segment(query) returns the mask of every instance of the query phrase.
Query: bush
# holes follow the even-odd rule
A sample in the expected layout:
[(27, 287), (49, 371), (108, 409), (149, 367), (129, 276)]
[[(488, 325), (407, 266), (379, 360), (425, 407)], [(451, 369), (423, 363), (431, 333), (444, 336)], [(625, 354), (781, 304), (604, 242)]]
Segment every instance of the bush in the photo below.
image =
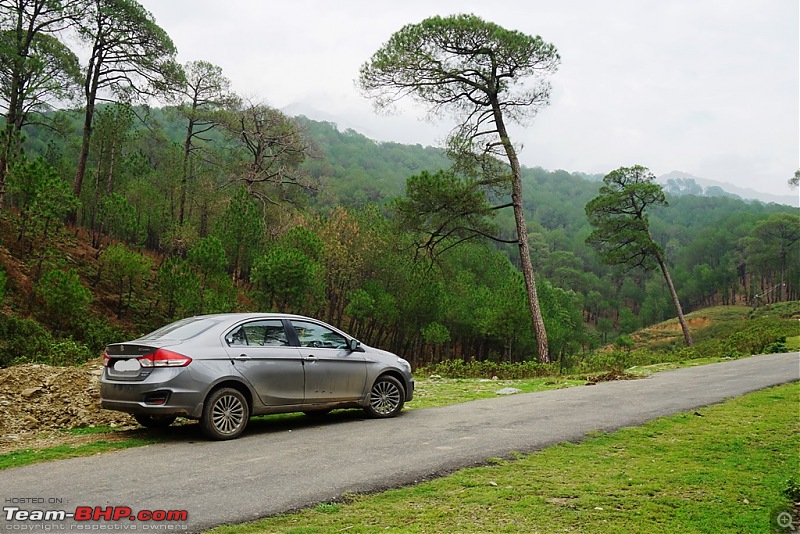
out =
[(0, 367), (5, 367), (17, 363), (38, 361), (43, 363), (48, 361), (51, 348), (55, 342), (52, 335), (40, 324), (34, 320), (11, 317), (0, 316)]
[(103, 347), (109, 342), (127, 338), (123, 332), (102, 321), (88, 319), (82, 326), (91, 325), (87, 331), (90, 338), (90, 343), (83, 342), (70, 338), (56, 339), (38, 322), (32, 319), (0, 315), (0, 368), (27, 363), (39, 363), (60, 366), (78, 365), (100, 355)]
[(73, 269), (67, 270), (53, 270), (48, 272), (38, 281), (35, 290), (44, 304), (44, 312), (56, 329), (62, 331), (70, 326), (80, 317), (85, 316), (92, 297), (91, 292), (81, 284), (79, 277)]
[(105, 346), (111, 343), (123, 341), (134, 337), (124, 329), (102, 318), (86, 317), (79, 326), (82, 335), (80, 337), (84, 345), (92, 356), (100, 356), (104, 350)]
[(55, 366), (66, 366), (79, 365), (91, 359), (93, 354), (85, 344), (77, 342), (71, 339), (66, 339), (55, 342), (50, 348), (48, 361), (44, 362)]
[(491, 378), (495, 376), (502, 380), (531, 378), (554, 375), (558, 373), (558, 364), (541, 364), (535, 361), (528, 361), (515, 363), (507, 362), (483, 361), (465, 361), (460, 359), (446, 361), (416, 369), (415, 374), (422, 376), (427, 376), (433, 374), (449, 378)]
[(610, 372), (622, 373), (626, 369), (634, 365), (647, 365), (642, 360), (642, 356), (649, 353), (646, 351), (639, 351), (635, 352), (615, 350), (613, 351), (594, 354), (582, 361), (580, 365), (570, 370), (572, 373), (592, 373), (609, 371)]
[(110, 245), (100, 256), (100, 260), (103, 269), (118, 297), (116, 312), (118, 316), (136, 300), (134, 296), (149, 277), (151, 268), (151, 261), (148, 257), (131, 250), (121, 244)]
[(634, 345), (634, 341), (628, 334), (624, 334), (619, 336), (615, 342), (615, 345), (618, 349), (623, 350), (630, 352)]
[[(775, 319), (766, 317), (753, 320), (743, 329), (730, 335), (725, 341), (727, 352), (726, 356), (748, 355), (768, 353), (771, 346), (776, 343), (784, 343), (787, 335), (796, 335), (798, 328), (797, 321)], [(785, 352), (785, 345), (783, 350), (778, 351)]]
[(767, 316), (785, 318), (789, 318), (795, 316), (800, 315), (800, 301), (792, 301), (775, 303), (752, 310), (749, 314), (750, 318), (767, 317)]

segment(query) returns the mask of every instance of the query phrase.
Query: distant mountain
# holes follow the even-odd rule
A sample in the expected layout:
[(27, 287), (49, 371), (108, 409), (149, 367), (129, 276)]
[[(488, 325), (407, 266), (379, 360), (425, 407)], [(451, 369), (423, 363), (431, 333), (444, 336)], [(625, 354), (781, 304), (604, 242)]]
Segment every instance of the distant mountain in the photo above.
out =
[(657, 178), (657, 182), (663, 185), (666, 192), (676, 195), (691, 194), (699, 196), (723, 196), (748, 200), (756, 200), (766, 203), (772, 203), (800, 207), (800, 197), (788, 195), (777, 195), (758, 191), (748, 188), (742, 188), (728, 183), (697, 177), (681, 171), (672, 171)]

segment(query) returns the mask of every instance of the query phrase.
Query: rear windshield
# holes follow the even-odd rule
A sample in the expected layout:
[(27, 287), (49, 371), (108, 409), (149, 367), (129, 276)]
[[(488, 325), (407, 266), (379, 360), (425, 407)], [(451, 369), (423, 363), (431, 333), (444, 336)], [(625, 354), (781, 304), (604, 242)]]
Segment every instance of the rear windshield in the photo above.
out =
[(193, 337), (205, 331), (220, 322), (220, 319), (213, 318), (194, 317), (183, 319), (167, 325), (148, 334), (140, 338), (142, 340), (155, 340), (162, 339), (185, 340)]

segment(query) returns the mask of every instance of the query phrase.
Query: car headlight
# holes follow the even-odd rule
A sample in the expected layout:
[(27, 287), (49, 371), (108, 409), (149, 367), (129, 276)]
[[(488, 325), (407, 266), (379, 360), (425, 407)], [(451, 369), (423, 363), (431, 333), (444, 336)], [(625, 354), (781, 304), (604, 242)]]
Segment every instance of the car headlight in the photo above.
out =
[(398, 364), (409, 372), (411, 372), (411, 367), (410, 363), (406, 360), (398, 357), (397, 360)]

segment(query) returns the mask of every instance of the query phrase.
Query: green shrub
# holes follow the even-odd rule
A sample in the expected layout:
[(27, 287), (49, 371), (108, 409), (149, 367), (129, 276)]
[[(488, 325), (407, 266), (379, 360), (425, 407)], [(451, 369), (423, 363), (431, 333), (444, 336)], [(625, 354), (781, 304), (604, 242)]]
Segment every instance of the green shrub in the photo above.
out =
[(558, 364), (543, 364), (533, 361), (518, 362), (474, 361), (465, 362), (463, 359), (445, 361), (416, 369), (414, 373), (420, 376), (437, 375), (449, 378), (488, 378), (497, 377), (502, 380), (531, 378), (554, 375), (558, 373)]
[(100, 256), (100, 261), (106, 277), (109, 279), (111, 286), (117, 294), (116, 314), (120, 317), (124, 310), (129, 308), (145, 282), (149, 277), (152, 264), (150, 258), (137, 252), (130, 250), (123, 244), (117, 244), (107, 247)]
[(641, 359), (648, 351), (639, 351), (635, 352), (615, 350), (613, 351), (593, 354), (582, 361), (580, 365), (570, 371), (576, 373), (599, 372), (608, 371), (621, 373), (626, 369), (634, 365), (646, 365)]
[(789, 318), (795, 316), (800, 315), (800, 301), (792, 301), (775, 303), (752, 310), (749, 315), (751, 318), (766, 317), (770, 317)]
[(85, 344), (77, 342), (71, 339), (65, 339), (55, 342), (50, 348), (48, 361), (44, 362), (55, 366), (66, 366), (79, 365), (91, 359), (93, 355), (89, 349)]
[(89, 352), (93, 356), (100, 356), (106, 345), (111, 343), (123, 341), (135, 337), (121, 327), (111, 324), (107, 319), (92, 317), (85, 317), (79, 326), (81, 335), (79, 339), (83, 342)]
[(31, 319), (21, 319), (13, 316), (7, 317), (0, 315), (0, 367), (6, 367), (15, 363), (30, 362), (47, 362), (54, 340), (51, 334), (39, 323)]
[(58, 331), (63, 331), (70, 326), (79, 318), (86, 315), (89, 304), (92, 298), (91, 292), (81, 284), (78, 274), (72, 269), (66, 270), (53, 270), (48, 272), (40, 279), (36, 285), (35, 291), (42, 301), (44, 313)]
[(70, 338), (56, 339), (39, 323), (32, 319), (0, 315), (0, 368), (9, 366), (28, 363), (37, 363), (60, 366), (80, 365), (101, 353), (85, 343)]
[(619, 336), (615, 342), (615, 346), (619, 349), (629, 351), (634, 347), (634, 341), (628, 334), (624, 334)]

